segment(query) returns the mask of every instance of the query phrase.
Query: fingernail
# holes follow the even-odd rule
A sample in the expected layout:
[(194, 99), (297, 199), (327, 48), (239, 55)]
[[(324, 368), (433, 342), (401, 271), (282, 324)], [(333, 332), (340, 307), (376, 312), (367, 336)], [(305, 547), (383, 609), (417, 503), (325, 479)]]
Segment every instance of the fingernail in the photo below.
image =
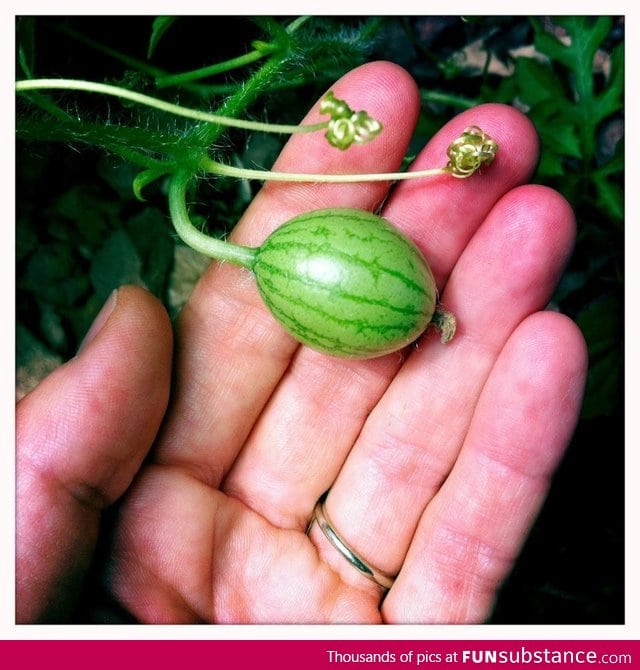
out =
[(101, 330), (107, 321), (109, 317), (115, 308), (117, 303), (118, 289), (114, 289), (93, 322), (90, 328), (83, 339), (78, 349), (78, 353), (81, 353), (95, 338)]

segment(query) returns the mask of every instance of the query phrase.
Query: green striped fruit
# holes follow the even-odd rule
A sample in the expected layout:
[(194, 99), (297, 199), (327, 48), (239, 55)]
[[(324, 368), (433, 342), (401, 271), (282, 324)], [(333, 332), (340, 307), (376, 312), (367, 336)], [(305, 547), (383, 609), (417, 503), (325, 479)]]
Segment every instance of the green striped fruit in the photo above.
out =
[(274, 231), (258, 250), (253, 269), (262, 298), (275, 317), (296, 339), (313, 348), (339, 357), (370, 358), (395, 351), (413, 342), (425, 329), (431, 320), (436, 306), (437, 293), (434, 278), (423, 256), (411, 241), (381, 217), (366, 212), (349, 209), (326, 209), (313, 211), (296, 217)]

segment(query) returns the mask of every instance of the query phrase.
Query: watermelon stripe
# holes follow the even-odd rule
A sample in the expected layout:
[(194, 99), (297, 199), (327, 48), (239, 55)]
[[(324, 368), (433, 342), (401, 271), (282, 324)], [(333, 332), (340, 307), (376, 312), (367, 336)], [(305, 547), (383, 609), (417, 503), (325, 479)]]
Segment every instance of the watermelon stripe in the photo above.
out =
[[(388, 299), (379, 299), (364, 295), (356, 294), (342, 290), (339, 298), (359, 304), (372, 305), (393, 311), (406, 316), (421, 316), (424, 314), (423, 310), (413, 309), (409, 306), (402, 306), (390, 303)], [(262, 259), (260, 266), (262, 272), (269, 272), (273, 275), (283, 278), (290, 282), (295, 282), (311, 288), (317, 288), (317, 282), (303, 276), (290, 278), (287, 273), (283, 271), (273, 264), (264, 262)], [(417, 287), (422, 295), (426, 295), (423, 287)]]
[[(393, 323), (380, 323), (374, 324), (370, 322), (346, 317), (341, 318), (321, 308), (317, 304), (312, 304), (291, 296), (291, 289), (289, 285), (283, 290), (275, 283), (263, 276), (262, 281), (263, 286), (269, 289), (270, 296), (276, 296), (281, 298), (287, 307), (294, 306), (302, 309), (306, 312), (313, 312), (330, 322), (351, 328), (356, 325), (355, 332), (364, 332), (368, 330), (382, 334), (390, 332), (407, 331), (407, 320), (403, 319)], [(279, 317), (287, 315), (288, 311), (276, 305), (271, 297), (267, 298), (264, 291), (263, 297), (272, 311), (276, 311)], [(422, 313), (413, 313), (417, 316), (422, 316)], [(295, 318), (293, 315), (289, 314), (290, 318)]]
[(320, 350), (329, 351), (335, 355), (363, 357), (368, 354), (380, 354), (380, 341), (370, 344), (364, 343), (353, 346), (339, 339), (330, 337), (324, 334), (318, 333), (309, 329), (292, 315), (282, 313), (272, 302), (265, 299), (265, 302), (271, 311), (278, 316), (278, 321), (295, 337), (309, 346), (314, 347)]
[[(321, 253), (329, 255), (336, 259), (341, 259), (358, 267), (362, 267), (370, 271), (373, 276), (377, 279), (376, 273), (384, 273), (402, 282), (409, 288), (421, 294), (424, 294), (424, 287), (418, 283), (411, 280), (406, 274), (391, 267), (385, 266), (380, 264), (374, 260), (372, 261), (337, 250), (328, 244), (320, 245), (292, 242), (273, 242), (269, 248), (269, 252), (274, 251), (290, 252), (296, 249), (308, 250), (311, 253)], [(389, 240), (378, 240), (371, 242), (365, 242), (380, 246), (388, 244)], [(415, 272), (415, 265), (409, 263), (408, 272)]]

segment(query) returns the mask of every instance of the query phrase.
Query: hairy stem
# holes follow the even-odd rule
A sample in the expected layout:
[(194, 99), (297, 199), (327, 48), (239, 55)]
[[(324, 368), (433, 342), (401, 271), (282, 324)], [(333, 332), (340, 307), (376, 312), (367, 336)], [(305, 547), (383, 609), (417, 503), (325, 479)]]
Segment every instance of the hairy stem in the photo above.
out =
[[(246, 109), (271, 82), (280, 70), (282, 62), (282, 56), (275, 54), (270, 58), (232, 95), (222, 105), (217, 112), (220, 116), (235, 118), (244, 113)], [(205, 127), (198, 133), (204, 146), (211, 146), (223, 132), (223, 127), (219, 125)], [(320, 128), (313, 128), (313, 130), (325, 128), (327, 124), (323, 124)], [(292, 132), (288, 130), (284, 132)]]
[[(271, 85), (281, 70), (282, 64), (288, 56), (289, 47), (283, 41), (280, 51), (275, 53), (232, 95), (226, 101), (218, 110), (218, 114), (235, 118), (241, 115), (262, 91)], [(210, 146), (216, 141), (222, 132), (222, 126), (205, 127), (199, 134), (205, 146)], [(301, 27), (310, 17), (305, 15), (293, 20), (285, 29), (286, 34), (291, 35)], [(307, 131), (327, 128), (328, 123), (314, 126), (307, 126)]]
[[(60, 141), (74, 144), (79, 143), (102, 147), (136, 164), (146, 168), (166, 168), (170, 172), (178, 161), (184, 163), (185, 151), (194, 150), (184, 142), (179, 135), (166, 134), (125, 126), (107, 126), (78, 120), (51, 122), (42, 120), (18, 119), (16, 125), (17, 136), (28, 141)], [(166, 158), (155, 158), (152, 153), (161, 156), (165, 154)]]

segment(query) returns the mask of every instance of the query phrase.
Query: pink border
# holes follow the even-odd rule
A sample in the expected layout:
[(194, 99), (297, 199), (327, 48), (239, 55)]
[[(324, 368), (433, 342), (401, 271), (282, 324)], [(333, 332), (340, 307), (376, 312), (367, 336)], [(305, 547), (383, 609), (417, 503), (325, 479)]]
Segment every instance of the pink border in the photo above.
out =
[(353, 667), (433, 668), (439, 666), (452, 668), (517, 667), (586, 667), (606, 664), (640, 668), (640, 641), (634, 640), (523, 640), (497, 641), (437, 640), (390, 641), (372, 640), (350, 641), (317, 640), (287, 641), (259, 641), (255, 640), (217, 641), (114, 641), (0, 640), (0, 654), (4, 667), (28, 670), (62, 667), (66, 670), (105, 670), (133, 668), (158, 670), (221, 669), (225, 668), (259, 670), (274, 668), (285, 670), (311, 670)]

